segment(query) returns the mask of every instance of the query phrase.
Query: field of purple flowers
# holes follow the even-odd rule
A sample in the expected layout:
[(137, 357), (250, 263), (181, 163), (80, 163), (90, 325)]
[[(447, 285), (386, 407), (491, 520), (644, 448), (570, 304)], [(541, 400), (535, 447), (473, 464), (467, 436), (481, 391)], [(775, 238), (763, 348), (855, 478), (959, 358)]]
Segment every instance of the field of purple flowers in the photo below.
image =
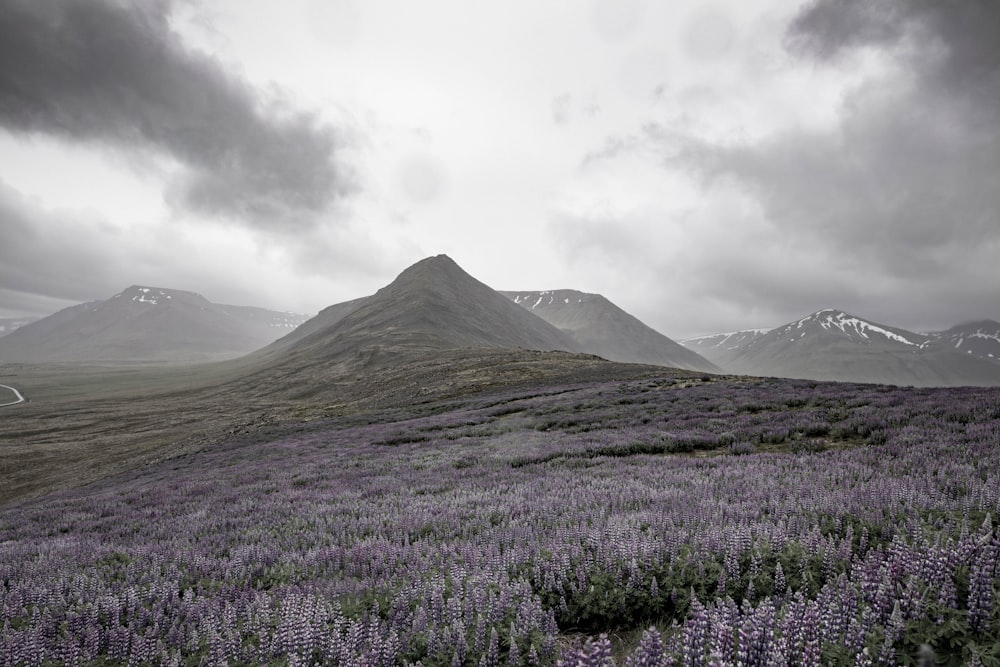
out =
[(939, 664), (1000, 666), (1000, 389), (913, 389), (797, 381), (683, 381), (666, 380), (556, 387), (534, 395), (501, 395), (444, 406), (421, 416), (315, 423), (268, 437), (236, 439), (95, 487), (0, 507), (0, 665), (236, 665), (613, 665), (917, 665), (922, 644), (930, 645)]

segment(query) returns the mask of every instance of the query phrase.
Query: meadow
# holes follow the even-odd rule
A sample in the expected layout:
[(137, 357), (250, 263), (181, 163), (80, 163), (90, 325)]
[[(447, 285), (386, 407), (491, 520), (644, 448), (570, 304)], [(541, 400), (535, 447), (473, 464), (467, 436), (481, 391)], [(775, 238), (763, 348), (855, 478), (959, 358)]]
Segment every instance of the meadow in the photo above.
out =
[(915, 665), (930, 645), (938, 664), (1000, 666), (1000, 389), (923, 389), (781, 380), (664, 377), (503, 391), (426, 405), (418, 412), (336, 417), (242, 435), (84, 487), (0, 506), (0, 665), (571, 665), (578, 666), (755, 665)]

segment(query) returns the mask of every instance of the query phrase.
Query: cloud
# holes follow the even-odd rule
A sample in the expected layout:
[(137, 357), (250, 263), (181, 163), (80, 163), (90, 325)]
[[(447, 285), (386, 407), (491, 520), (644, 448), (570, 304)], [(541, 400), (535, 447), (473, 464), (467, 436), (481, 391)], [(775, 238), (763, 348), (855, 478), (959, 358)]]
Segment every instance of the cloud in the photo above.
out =
[(401, 235), (385, 240), (361, 221), (348, 219), (337, 225), (321, 226), (307, 234), (287, 235), (278, 242), (251, 229), (235, 226), (205, 225), (193, 220), (176, 220), (167, 226), (156, 220), (140, 221), (125, 226), (110, 222), (99, 214), (72, 209), (49, 207), (0, 180), (0, 317), (43, 316), (81, 302), (106, 299), (132, 284), (196, 291), (214, 302), (314, 313), (327, 305), (370, 293), (421, 254)]
[(572, 95), (568, 93), (564, 93), (555, 97), (552, 101), (551, 106), (553, 122), (559, 125), (565, 125), (570, 121), (572, 104)]
[(291, 224), (304, 226), (356, 188), (348, 169), (337, 158), (347, 138), (311, 113), (289, 108), (280, 95), (258, 91), (208, 55), (188, 49), (170, 26), (171, 1), (165, 0), (137, 3), (120, 0), (9, 0), (0, 5), (0, 126), (13, 133), (49, 135), (73, 142), (94, 143), (164, 154), (184, 167), (166, 192), (169, 202), (180, 209), (243, 220), (265, 227)]
[[(824, 307), (838, 307), (891, 324), (919, 329), (943, 328), (978, 317), (1000, 318), (996, 298), (1000, 285), (995, 258), (1000, 256), (1000, 190), (995, 186), (1000, 163), (1000, 4), (989, 2), (940, 3), (918, 0), (821, 0), (804, 7), (789, 24), (783, 43), (791, 60), (780, 75), (800, 80), (841, 72), (843, 85), (837, 108), (818, 122), (806, 99), (796, 112), (802, 120), (750, 136), (736, 132), (705, 132), (665, 118), (588, 155), (580, 169), (600, 171), (601, 182), (583, 182), (591, 201), (559, 213), (555, 228), (563, 235), (576, 230), (602, 247), (572, 248), (573, 255), (617, 267), (612, 274), (645, 265), (649, 273), (615, 285), (613, 274), (604, 281), (626, 294), (670, 290), (656, 305), (636, 298), (633, 311), (670, 334), (684, 335), (753, 326), (773, 326)], [(602, 210), (601, 201), (621, 200), (622, 182), (638, 203), (621, 211)], [(659, 183), (644, 182), (649, 165), (659, 167)]]
[(1000, 200), (995, 176), (1000, 168), (1000, 4), (989, 2), (938, 3), (927, 1), (879, 0), (872, 2), (821, 0), (806, 7), (791, 24), (787, 41), (794, 53), (826, 62), (863, 47), (879, 48), (896, 66), (890, 72), (864, 82), (846, 98), (839, 127), (828, 133), (790, 130), (757, 145), (707, 150), (705, 155), (715, 171), (736, 175), (754, 189), (776, 221), (832, 240), (845, 250), (861, 249), (899, 274), (925, 272), (944, 278), (964, 251), (1000, 240), (996, 216)]
[(865, 46), (887, 46), (898, 42), (905, 33), (907, 8), (895, 0), (870, 0), (863, 2), (857, 0), (813, 1), (805, 7), (794, 20), (787, 36), (787, 42), (791, 50), (820, 59), (831, 59), (850, 49)]
[[(275, 272), (255, 255), (253, 245), (232, 230), (216, 230), (216, 235), (226, 237), (226, 243), (205, 243), (205, 231), (183, 222), (168, 226), (146, 224), (123, 229), (97, 215), (73, 210), (49, 208), (0, 181), (0, 289), (0, 314), (45, 316), (61, 308), (78, 303), (107, 298), (132, 284), (148, 284), (160, 287), (195, 290), (214, 301), (259, 305), (269, 289), (265, 277)], [(258, 280), (247, 282), (246, 275), (254, 275)]]
[(594, 30), (604, 39), (611, 42), (618, 42), (624, 40), (635, 33), (641, 28), (644, 11), (644, 4), (642, 0), (593, 0), (591, 8), (591, 19)]
[(758, 141), (722, 144), (688, 137), (679, 151), (677, 138), (657, 127), (646, 131), (646, 140), (660, 143), (669, 168), (693, 168), (706, 180), (709, 193), (721, 188), (736, 188), (758, 203), (780, 239), (796, 239), (800, 245), (822, 247), (827, 258), (840, 257), (838, 271), (850, 266), (857, 295), (844, 294), (873, 317), (887, 312), (916, 324), (921, 317), (947, 325), (946, 317), (996, 316), (995, 296), (1000, 285), (991, 256), (1000, 249), (1000, 191), (996, 187), (996, 174), (1000, 172), (1000, 4), (989, 2), (938, 3), (929, 1), (877, 0), (870, 2), (820, 0), (805, 7), (790, 24), (785, 45), (796, 57), (830, 67), (858, 68), (861, 57), (874, 55), (883, 62), (847, 93), (833, 128), (816, 129), (788, 128)]
[(711, 61), (720, 59), (730, 51), (734, 42), (736, 29), (731, 19), (723, 9), (710, 5), (699, 8), (696, 14), (688, 21), (682, 34), (681, 42), (684, 49), (691, 57), (698, 61)]

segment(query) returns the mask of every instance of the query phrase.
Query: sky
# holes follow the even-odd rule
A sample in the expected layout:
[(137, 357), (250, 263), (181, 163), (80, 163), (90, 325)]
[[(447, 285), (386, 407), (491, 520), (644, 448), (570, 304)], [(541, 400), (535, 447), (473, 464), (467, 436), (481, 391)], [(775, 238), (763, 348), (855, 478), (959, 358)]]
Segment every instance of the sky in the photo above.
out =
[(211, 301), (307, 313), (375, 291), (422, 257), (445, 253), (490, 287), (509, 290), (576, 289), (604, 295), (672, 339), (781, 324), (829, 306), (893, 326), (928, 332), (1000, 314), (1000, 4), (993, 0), (507, 0), (501, 3), (460, 0), (6, 0), (0, 4), (0, 317), (43, 316), (82, 301), (105, 299), (133, 284), (198, 291)]

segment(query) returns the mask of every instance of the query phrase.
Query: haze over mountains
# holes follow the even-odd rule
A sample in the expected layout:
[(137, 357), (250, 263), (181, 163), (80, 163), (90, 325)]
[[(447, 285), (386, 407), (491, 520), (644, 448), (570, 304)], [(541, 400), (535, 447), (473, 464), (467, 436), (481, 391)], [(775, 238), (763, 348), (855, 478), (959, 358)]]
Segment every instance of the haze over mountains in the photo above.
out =
[(214, 304), (195, 292), (139, 286), (132, 286), (106, 300), (79, 304), (22, 327), (0, 339), (0, 360), (7, 362), (79, 362), (83, 361), (146, 362), (204, 361), (236, 357), (260, 348), (303, 322), (308, 316), (250, 307)]
[(0, 338), (0, 361), (7, 362), (169, 362), (194, 362), (243, 357), (255, 372), (276, 371), (289, 378), (303, 368), (323, 368), (326, 376), (364, 371), (456, 350), (516, 350), (557, 351), (598, 356), (611, 361), (673, 367), (690, 371), (924, 386), (1000, 385), (1000, 324), (989, 320), (958, 326), (943, 332), (918, 334), (828, 308), (771, 330), (751, 330), (689, 339), (680, 344), (649, 327), (602, 296), (573, 290), (498, 292), (472, 277), (445, 254), (418, 261), (373, 295), (331, 305), (312, 318), (257, 308), (214, 304), (194, 292), (134, 286), (106, 300), (70, 307)]
[(0, 337), (4, 336), (36, 320), (38, 318), (0, 318)]
[[(1000, 385), (1000, 366), (991, 357), (996, 331), (986, 323), (961, 326), (939, 334), (920, 334), (863, 319), (835, 309), (826, 309), (768, 331), (754, 330), (689, 339), (682, 342), (729, 371), (736, 373), (822, 380), (868, 382), (922, 386)], [(964, 353), (958, 351), (964, 343), (967, 347)]]

